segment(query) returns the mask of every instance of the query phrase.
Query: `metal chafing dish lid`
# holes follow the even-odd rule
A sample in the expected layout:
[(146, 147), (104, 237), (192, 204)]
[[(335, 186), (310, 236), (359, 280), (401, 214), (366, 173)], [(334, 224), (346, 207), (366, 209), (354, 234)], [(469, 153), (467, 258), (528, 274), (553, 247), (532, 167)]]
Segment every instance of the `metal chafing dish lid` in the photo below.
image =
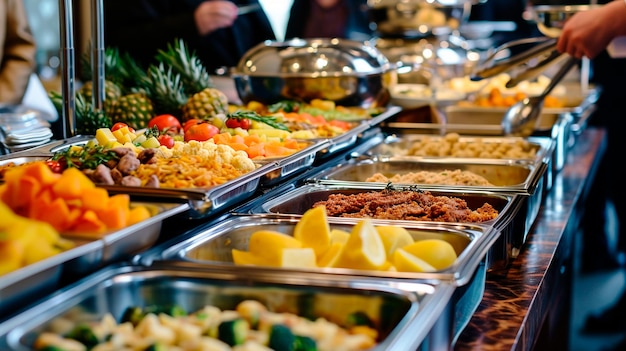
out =
[(345, 39), (293, 39), (285, 42), (266, 41), (249, 50), (242, 58), (238, 65), (236, 74), (242, 74), (252, 76), (297, 77), (332, 77), (357, 76), (382, 73), (387, 71), (392, 67), (388, 60), (373, 44)]

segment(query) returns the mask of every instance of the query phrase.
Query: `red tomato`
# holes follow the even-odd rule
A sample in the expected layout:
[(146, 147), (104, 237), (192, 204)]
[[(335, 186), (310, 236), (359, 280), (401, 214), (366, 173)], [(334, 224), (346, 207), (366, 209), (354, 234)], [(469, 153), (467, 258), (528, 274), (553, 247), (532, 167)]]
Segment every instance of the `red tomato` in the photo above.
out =
[(189, 127), (187, 131), (184, 134), (184, 140), (187, 141), (193, 140), (200, 141), (204, 141), (208, 140), (220, 132), (219, 128), (209, 123), (201, 122), (202, 123), (197, 123)]
[(205, 120), (197, 119), (190, 119), (183, 124), (183, 128), (184, 132), (187, 132), (190, 127), (199, 123), (203, 123), (204, 121)]
[(52, 172), (57, 173), (62, 173), (64, 169), (63, 164), (62, 166), (61, 162), (54, 160), (47, 160), (46, 163)]
[(174, 134), (178, 133), (181, 129), (181, 125), (179, 121), (175, 116), (167, 114), (163, 114), (153, 118), (149, 121), (148, 126), (150, 128), (157, 126), (157, 127), (161, 133), (169, 132), (173, 132)]
[(246, 130), (250, 129), (251, 125), (251, 121), (249, 119), (241, 118), (242, 119), (234, 118), (228, 118), (225, 123), (225, 125), (229, 128), (236, 128), (238, 127)]
[(126, 127), (128, 128), (130, 132), (134, 133), (136, 131), (131, 127), (126, 124), (127, 123), (120, 122), (116, 122), (110, 129), (111, 131), (115, 131), (124, 127)]
[(174, 146), (175, 142), (174, 138), (170, 135), (166, 134), (161, 134), (163, 135), (159, 135), (157, 139), (159, 141), (160, 145), (165, 146), (170, 149)]

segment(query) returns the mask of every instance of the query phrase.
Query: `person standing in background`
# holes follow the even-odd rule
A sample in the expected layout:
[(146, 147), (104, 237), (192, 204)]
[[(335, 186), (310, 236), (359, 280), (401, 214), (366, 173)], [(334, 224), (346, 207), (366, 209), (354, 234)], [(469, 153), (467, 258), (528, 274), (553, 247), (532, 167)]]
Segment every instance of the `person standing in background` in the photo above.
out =
[[(180, 38), (186, 42), (189, 50), (195, 52), (211, 73), (220, 68), (235, 66), (246, 51), (265, 40), (274, 40), (275, 36), (268, 19), (257, 0), (240, 0), (236, 1), (214, 0), (106, 0), (104, 4), (104, 17), (105, 47), (117, 47), (122, 52), (127, 52), (142, 65), (146, 66), (153, 62), (158, 50), (166, 49), (167, 45)], [(243, 14), (238, 14), (238, 6), (257, 5), (259, 9)]]
[(291, 11), (285, 38), (341, 38), (364, 41), (372, 38), (372, 31), (369, 26), (368, 9), (367, 0), (294, 0)]
[[(621, 36), (626, 36), (626, 1), (622, 0), (610, 1), (599, 7), (576, 13), (565, 24), (557, 43), (557, 49), (578, 58), (585, 56), (592, 59), (593, 79), (603, 89), (597, 104), (598, 109), (589, 122), (604, 128), (607, 132), (607, 149), (590, 192), (590, 198), (587, 204), (587, 210), (592, 210), (584, 219), (585, 234), (584, 243), (592, 243), (605, 234), (603, 229), (606, 219), (606, 213), (597, 213), (596, 209), (604, 211), (607, 197), (613, 202), (618, 219), (618, 253), (622, 256), (626, 250), (626, 189), (623, 184), (626, 174), (622, 166), (624, 145), (621, 140), (626, 126), (626, 113), (623, 106), (626, 96), (624, 85), (626, 78), (626, 59), (610, 58), (606, 49), (612, 40)], [(592, 314), (587, 318), (584, 328), (585, 332), (626, 332), (626, 289), (613, 306), (599, 313)], [(605, 252), (592, 251), (596, 247), (584, 245), (582, 249), (584, 260), (608, 263)], [(626, 350), (626, 337), (613, 347), (617, 350)], [(616, 264), (623, 267), (623, 257), (613, 256)]]
[(27, 88), (30, 77), (34, 72), (36, 67), (36, 47), (34, 39), (30, 29), (22, 0), (0, 0), (0, 103), (7, 104), (17, 104), (21, 103)]

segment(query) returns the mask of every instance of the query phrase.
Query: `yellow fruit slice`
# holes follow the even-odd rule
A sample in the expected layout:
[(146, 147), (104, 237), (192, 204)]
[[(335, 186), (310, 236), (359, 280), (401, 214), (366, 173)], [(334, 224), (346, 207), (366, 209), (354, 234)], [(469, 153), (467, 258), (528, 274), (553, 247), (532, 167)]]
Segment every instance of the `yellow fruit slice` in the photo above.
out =
[(233, 262), (237, 265), (248, 265), (271, 266), (278, 266), (278, 256), (273, 262), (262, 257), (260, 257), (251, 252), (234, 249), (233, 248), (232, 252)]
[(319, 257), (318, 264), (319, 267), (334, 267), (341, 253), (345, 246), (345, 243), (339, 242), (334, 242), (324, 254)]
[(377, 226), (376, 229), (381, 238), (386, 251), (387, 257), (392, 257), (395, 250), (411, 244), (415, 241), (407, 229), (397, 226), (393, 226)]
[(356, 224), (352, 230), (349, 238), (336, 263), (336, 267), (356, 269), (373, 270), (380, 270), (387, 262), (384, 245), (371, 221), (366, 219)]
[(281, 267), (300, 268), (317, 268), (315, 251), (311, 248), (287, 248), (282, 250), (281, 260), (280, 265)]
[(250, 236), (248, 250), (250, 252), (257, 256), (266, 258), (271, 262), (278, 262), (282, 254), (282, 250), (286, 248), (302, 248), (302, 242), (287, 234), (269, 230), (262, 230), (255, 232)]
[(336, 242), (343, 243), (345, 244), (348, 240), (350, 233), (343, 230), (337, 229), (331, 229), (330, 236), (330, 240), (331, 244), (336, 243)]
[(409, 253), (403, 249), (398, 249), (394, 251), (393, 260), (393, 264), (397, 271), (402, 272), (433, 272), (437, 270), (437, 269), (429, 264), (425, 261)]
[(326, 210), (324, 206), (318, 206), (306, 211), (303, 215), (301, 219), (296, 225), (294, 229), (294, 237), (302, 243), (302, 247), (306, 247), (313, 248), (317, 256), (321, 256), (330, 246), (330, 228), (327, 219)]
[(445, 240), (437, 239), (418, 240), (412, 244), (403, 247), (404, 250), (413, 255), (418, 257), (437, 269), (438, 270), (444, 269), (452, 265), (457, 260), (457, 255), (452, 245)]

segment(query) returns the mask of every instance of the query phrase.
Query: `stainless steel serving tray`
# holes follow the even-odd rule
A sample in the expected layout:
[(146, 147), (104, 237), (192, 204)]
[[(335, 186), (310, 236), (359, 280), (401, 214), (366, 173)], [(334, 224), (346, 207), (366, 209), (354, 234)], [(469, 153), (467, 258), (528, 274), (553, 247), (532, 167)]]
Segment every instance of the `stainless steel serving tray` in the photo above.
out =
[(410, 185), (425, 185), (432, 189), (444, 189), (481, 190), (496, 192), (517, 192), (531, 195), (536, 191), (545, 171), (546, 163), (538, 164), (522, 160), (514, 161), (491, 159), (482, 161), (477, 159), (445, 158), (416, 159), (411, 157), (393, 156), (379, 156), (372, 155), (349, 159), (333, 167), (327, 168), (310, 177), (308, 181), (315, 181), (325, 184), (344, 184), (348, 186), (352, 183), (367, 182), (366, 180), (378, 172), (389, 178), (393, 176), (424, 171), (438, 173), (457, 170), (467, 171), (483, 177), (493, 186), (453, 184), (440, 183), (436, 184), (426, 183), (404, 183)]
[(319, 151), (317, 155), (318, 160), (325, 160), (353, 146), (357, 143), (360, 136), (369, 129), (378, 125), (397, 114), (402, 109), (396, 106), (389, 106), (381, 113), (369, 119), (365, 120), (347, 132), (332, 138), (327, 139), (328, 143), (327, 147)]
[[(442, 130), (470, 135), (483, 135), (500, 136), (504, 135), (501, 123), (503, 117), (509, 107), (485, 106), (471, 106), (460, 104), (456, 104), (443, 107), (440, 112), (435, 109), (430, 110), (429, 118), (424, 119), (424, 114), (419, 114), (406, 113), (401, 120), (390, 120), (383, 125), (386, 127), (400, 129), (433, 130)], [(562, 83), (568, 95), (562, 95), (558, 97), (564, 100), (564, 107), (544, 107), (534, 130), (539, 133), (551, 130), (562, 115), (573, 115), (574, 123), (578, 123), (597, 101), (600, 91), (598, 87), (593, 87), (584, 93), (580, 84)]]
[(33, 305), (18, 315), (0, 324), (0, 349), (10, 351), (32, 350), (35, 337), (43, 331), (50, 330), (54, 322), (60, 318), (67, 318), (71, 321), (99, 321), (107, 312), (119, 321), (126, 308), (136, 306), (180, 306), (191, 313), (209, 304), (222, 309), (232, 309), (243, 299), (255, 299), (266, 305), (271, 311), (287, 312), (316, 317), (324, 317), (332, 321), (343, 322), (350, 313), (360, 310), (382, 325), (380, 329), (381, 341), (373, 350), (450, 350), (451, 320), (450, 298), (454, 291), (454, 287), (444, 283), (434, 285), (412, 282), (403, 284), (402, 289), (396, 286), (380, 284), (371, 281), (335, 279), (331, 276), (288, 276), (269, 273), (249, 273), (239, 270), (227, 270), (215, 271), (203, 266), (170, 262), (149, 267), (137, 266), (113, 266), (97, 272)]
[[(491, 247), (487, 258), (488, 264), (488, 271), (499, 271), (506, 269), (519, 252), (524, 243), (536, 216), (531, 213), (528, 203), (523, 195), (514, 193), (498, 193), (483, 191), (472, 191), (432, 189), (425, 187), (420, 188), (429, 191), (434, 195), (441, 195), (457, 197), (465, 200), (470, 208), (476, 208), (481, 206), (485, 203), (491, 204), (499, 213), (496, 219), (480, 223), (481, 226), (492, 227), (495, 231), (496, 241)], [(260, 197), (256, 199), (248, 206), (246, 212), (252, 214), (301, 215), (311, 208), (315, 202), (325, 200), (332, 194), (355, 194), (373, 191), (381, 191), (386, 188), (386, 184), (377, 183), (329, 184), (310, 183), (294, 188), (285, 187), (287, 191), (273, 193), (271, 197)], [(389, 222), (399, 225), (411, 224), (422, 221), (393, 221)], [(446, 223), (458, 226), (459, 223)]]
[(73, 240), (75, 247), (51, 257), (29, 265), (9, 273), (0, 276), (0, 322), (22, 307), (50, 294), (61, 287), (63, 276), (68, 270), (78, 273), (93, 271), (103, 262), (104, 241), (98, 240), (92, 241), (86, 240)]
[[(536, 163), (520, 160), (515, 161), (450, 158), (428, 159), (418, 159), (402, 157), (386, 157), (363, 157), (349, 160), (336, 166), (323, 170), (309, 178), (309, 182), (316, 182), (322, 185), (336, 185), (346, 187), (361, 187), (366, 179), (376, 172), (388, 175), (399, 174), (423, 170), (436, 171), (459, 169), (476, 172), (497, 186), (473, 186), (418, 184), (421, 188), (440, 191), (462, 191), (513, 194), (521, 195), (516, 199), (517, 203), (512, 210), (514, 214), (503, 221), (498, 222), (497, 228), (502, 231), (502, 245), (496, 245), (492, 251), (493, 260), (490, 270), (498, 270), (504, 267), (511, 258), (517, 257), (536, 218), (540, 209), (544, 194), (548, 191), (546, 185), (553, 173), (547, 163)], [(494, 253), (499, 247), (503, 248), (500, 253)], [(505, 225), (510, 220), (514, 222)]]
[[(448, 155), (448, 151), (439, 149), (450, 144), (445, 140), (446, 136), (439, 135), (409, 134), (400, 133), (387, 136), (383, 142), (363, 152), (369, 155), (398, 156), (403, 156), (428, 159), (431, 158), (450, 157), (475, 158), (483, 160), (490, 159), (515, 160), (524, 160), (532, 162), (549, 162), (554, 150), (554, 141), (549, 137), (530, 137), (526, 138), (514, 137), (478, 136), (471, 136), (459, 135), (456, 143), (461, 144), (468, 148), (472, 155), (455, 156), (454, 154)], [(484, 156), (480, 155), (481, 145), (492, 146), (501, 146), (513, 149), (516, 145), (528, 143), (529, 148), (535, 151), (534, 155), (530, 157), (508, 157), (504, 155), (496, 157), (488, 153)], [(409, 154), (410, 149), (416, 144), (421, 146), (426, 144), (430, 149), (426, 151), (426, 155), (422, 156)], [(439, 154), (435, 155), (435, 151), (442, 152)]]
[[(443, 270), (430, 273), (397, 272), (336, 268), (318, 268), (312, 269), (257, 266), (238, 267), (249, 272), (256, 271), (270, 271), (276, 274), (295, 274), (299, 271), (311, 272), (321, 272), (332, 275), (342, 276), (352, 279), (360, 277), (388, 280), (417, 280), (433, 284), (443, 281), (460, 286), (467, 284), (493, 241), (497, 239), (498, 233), (490, 227), (470, 224), (460, 224), (453, 226), (440, 223), (404, 222), (400, 225), (407, 229), (415, 240), (438, 238), (446, 241), (454, 247), (458, 257), (454, 264)], [(300, 216), (280, 216), (264, 214), (251, 215), (235, 215), (215, 225), (194, 233), (194, 235), (174, 244), (166, 243), (147, 251), (140, 255), (139, 263), (150, 264), (155, 261), (180, 260), (207, 265), (233, 267), (232, 249), (247, 251), (250, 236), (256, 231), (269, 230), (293, 235), (295, 225), (300, 221)], [(349, 232), (361, 219), (349, 218), (329, 218), (330, 228)], [(373, 220), (373, 225), (398, 225), (397, 221)]]
[[(311, 141), (309, 146), (300, 152), (280, 160), (268, 160), (257, 164), (258, 168), (226, 183), (209, 188), (189, 188), (185, 189), (140, 187), (131, 187), (119, 185), (113, 185), (97, 184), (97, 186), (106, 189), (111, 194), (129, 194), (135, 199), (160, 202), (172, 202), (187, 203), (190, 209), (189, 213), (191, 218), (203, 218), (222, 210), (227, 207), (235, 205), (252, 197), (259, 188), (262, 180), (273, 184), (296, 172), (303, 171), (309, 164), (309, 159), (326, 144)], [(6, 155), (0, 158), (0, 165), (11, 163), (20, 164), (28, 162), (49, 159), (54, 153), (75, 145), (83, 145), (94, 137), (80, 136), (66, 140), (55, 142), (23, 153)]]
[(152, 246), (159, 238), (163, 220), (187, 210), (189, 205), (173, 203), (148, 203), (132, 202), (132, 205), (142, 205), (147, 207), (153, 214), (150, 218), (130, 226), (117, 230), (91, 236), (87, 235), (80, 235), (62, 234), (63, 237), (74, 242), (76, 247), (7, 274), (0, 276), (0, 315), (5, 316), (28, 303), (32, 302), (34, 298), (40, 298), (59, 288), (64, 277), (71, 276), (81, 276), (113, 262), (130, 258), (134, 255)]

